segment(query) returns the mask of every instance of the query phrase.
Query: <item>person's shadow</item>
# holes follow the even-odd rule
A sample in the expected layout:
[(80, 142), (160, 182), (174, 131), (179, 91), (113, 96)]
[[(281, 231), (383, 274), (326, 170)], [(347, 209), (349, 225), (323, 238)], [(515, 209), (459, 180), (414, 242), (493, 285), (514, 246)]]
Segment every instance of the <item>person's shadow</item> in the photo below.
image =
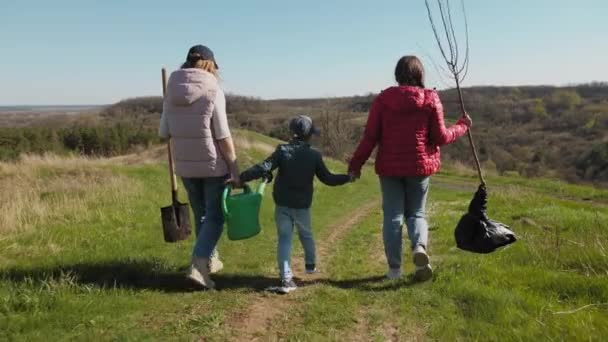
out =
[[(184, 269), (173, 269), (157, 262), (136, 260), (117, 260), (97, 263), (80, 263), (51, 267), (29, 268), (12, 268), (0, 271), (0, 279), (8, 280), (13, 282), (44, 283), (50, 280), (73, 282), (77, 284), (90, 285), (102, 288), (115, 288), (145, 290), (153, 290), (171, 293), (197, 291), (202, 290), (185, 277)], [(373, 276), (359, 279), (333, 280), (324, 278), (311, 280), (297, 279), (297, 283), (302, 286), (311, 286), (317, 284), (324, 284), (344, 289), (355, 289), (369, 291), (395, 290), (401, 287), (411, 285), (411, 281), (384, 282), (384, 276)], [(242, 290), (263, 291), (269, 287), (277, 285), (278, 278), (258, 275), (218, 273), (212, 276), (218, 290)]]

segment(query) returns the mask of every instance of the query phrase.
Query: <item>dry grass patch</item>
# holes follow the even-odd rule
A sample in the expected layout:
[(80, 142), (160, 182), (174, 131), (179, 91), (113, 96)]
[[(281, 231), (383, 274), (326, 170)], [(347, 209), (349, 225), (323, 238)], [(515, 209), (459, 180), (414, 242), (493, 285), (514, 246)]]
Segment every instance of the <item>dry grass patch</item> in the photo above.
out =
[(273, 153), (276, 147), (271, 145), (271, 144), (256, 140), (246, 135), (235, 132), (233, 138), (235, 144), (237, 149), (241, 149), (246, 150), (254, 149), (260, 152), (268, 154)]
[(127, 200), (125, 194), (136, 192), (139, 184), (123, 176), (115, 174), (108, 166), (112, 163), (111, 159), (97, 159), (78, 157), (61, 157), (50, 155), (43, 156), (25, 156), (15, 163), (0, 163), (0, 186), (3, 190), (0, 194), (0, 233), (21, 232), (47, 223), (51, 220), (58, 221), (73, 222), (83, 211), (87, 211), (91, 206), (102, 201), (122, 202)]
[[(167, 157), (166, 144), (147, 149), (143, 149), (127, 155), (110, 158), (94, 158), (78, 156), (36, 155), (24, 155), (16, 162), (0, 162), (0, 228), (0, 232), (22, 232), (49, 222), (58, 222), (73, 223), (80, 213), (87, 210), (90, 206), (100, 201), (123, 202), (129, 198), (128, 194), (139, 193), (139, 183), (112, 172), (111, 165), (147, 165), (165, 162)], [(253, 149), (268, 154), (274, 150), (274, 146), (237, 133), (234, 138), (238, 148), (245, 150)]]
[(167, 148), (165, 144), (156, 146), (150, 148), (142, 147), (132, 153), (126, 155), (114, 157), (110, 159), (111, 162), (126, 165), (146, 165), (155, 164), (167, 161)]

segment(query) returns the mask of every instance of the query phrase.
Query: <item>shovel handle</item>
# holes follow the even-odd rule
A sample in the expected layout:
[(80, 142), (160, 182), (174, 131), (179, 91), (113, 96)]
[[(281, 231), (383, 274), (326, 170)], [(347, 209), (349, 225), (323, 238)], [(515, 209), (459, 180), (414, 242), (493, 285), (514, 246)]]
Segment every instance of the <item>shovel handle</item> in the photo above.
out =
[(172, 192), (177, 192), (177, 181), (175, 171), (174, 163), (172, 153), (172, 142), (170, 138), (167, 145), (167, 147), (169, 164), (169, 168), (171, 180), (171, 188)]
[(167, 78), (166, 69), (164, 68), (161, 69), (162, 84), (163, 98), (166, 96), (167, 84)]
[[(167, 144), (167, 148), (170, 174), (171, 179), (171, 183), (172, 197), (174, 204), (177, 202), (177, 179), (176, 179), (174, 163), (172, 152), (172, 140), (170, 136)], [(163, 99), (166, 95), (167, 89), (167, 76), (166, 69), (162, 67), (161, 74), (162, 79), (162, 83)]]

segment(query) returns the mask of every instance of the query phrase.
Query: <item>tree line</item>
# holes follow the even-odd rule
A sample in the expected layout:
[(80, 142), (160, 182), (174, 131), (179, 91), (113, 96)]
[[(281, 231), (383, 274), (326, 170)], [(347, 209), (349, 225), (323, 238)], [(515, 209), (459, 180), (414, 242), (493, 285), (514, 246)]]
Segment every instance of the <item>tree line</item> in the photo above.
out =
[(89, 156), (113, 156), (127, 153), (137, 146), (148, 146), (159, 142), (157, 131), (149, 128), (144, 128), (123, 122), (110, 125), (86, 126), (74, 126), (66, 128), (34, 127), (10, 128), (0, 128), (0, 161), (12, 161), (17, 160), (21, 154), (41, 154), (48, 153), (61, 154), (74, 153)]
[[(589, 181), (608, 182), (608, 83), (595, 83), (563, 87), (541, 86), (511, 87), (479, 87), (465, 88), (464, 93), (467, 109), (474, 120), (473, 131), (479, 147), (480, 156), (485, 168), (493, 170), (500, 174), (516, 174), (532, 177), (557, 177), (571, 181)], [(361, 136), (367, 113), (376, 95), (369, 94), (364, 96), (346, 97), (327, 99), (310, 99), (259, 101), (265, 108), (264, 113), (243, 110), (230, 113), (235, 124), (283, 139), (289, 138), (285, 128), (287, 117), (299, 112), (309, 113), (326, 129), (319, 144), (324, 152), (336, 158), (344, 159), (351, 153)], [(472, 165), (471, 154), (465, 138), (441, 150), (446, 161), (455, 160)], [(460, 113), (455, 89), (440, 91), (447, 121), (455, 121)]]
[[(591, 181), (608, 182), (608, 83), (591, 83), (583, 85), (563, 87), (538, 86), (528, 87), (480, 87), (464, 88), (467, 109), (474, 120), (473, 130), (484, 167), (498, 172), (528, 176), (558, 177), (571, 181)], [(135, 146), (153, 144), (159, 141), (156, 135), (162, 106), (162, 97), (145, 97), (124, 100), (103, 109), (97, 120), (83, 124), (76, 123), (68, 128), (30, 127), (19, 129), (0, 129), (0, 160), (15, 160), (21, 153), (68, 152), (105, 156), (126, 153)], [(335, 98), (266, 100), (227, 93), (227, 110), (232, 127), (251, 130), (285, 140), (289, 138), (287, 120), (294, 115), (302, 112), (311, 115), (325, 131), (317, 145), (326, 153), (338, 159), (346, 159), (361, 137), (367, 113), (376, 95), (371, 93), (361, 96)], [(471, 163), (470, 151), (465, 138), (442, 149), (444, 159)], [(457, 95), (453, 89), (440, 91), (447, 121), (455, 121), (459, 114)]]

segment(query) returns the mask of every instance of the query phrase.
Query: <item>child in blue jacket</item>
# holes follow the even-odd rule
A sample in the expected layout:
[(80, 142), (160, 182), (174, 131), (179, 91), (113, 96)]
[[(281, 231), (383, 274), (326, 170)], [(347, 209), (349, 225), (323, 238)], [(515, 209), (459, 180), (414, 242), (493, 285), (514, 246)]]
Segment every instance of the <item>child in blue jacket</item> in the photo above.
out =
[(273, 154), (261, 163), (254, 166), (243, 172), (240, 176), (242, 183), (265, 177), (272, 178), (272, 171), (278, 168), (278, 172), (273, 191), (273, 197), (276, 205), (275, 218), (278, 235), (278, 248), (277, 257), (281, 281), (281, 285), (277, 290), (282, 293), (288, 293), (298, 288), (293, 279), (290, 261), (291, 245), (294, 227), (298, 229), (298, 235), (304, 249), (306, 273), (311, 274), (316, 272), (316, 254), (311, 225), (311, 207), (313, 195), (313, 181), (315, 176), (323, 183), (330, 186), (342, 185), (351, 181), (351, 176), (344, 174), (332, 174), (327, 168), (319, 151), (311, 147), (310, 140), (313, 135), (319, 135), (320, 131), (315, 127), (311, 118), (303, 114), (291, 120), (289, 126), (293, 138), (289, 143), (278, 145)]

